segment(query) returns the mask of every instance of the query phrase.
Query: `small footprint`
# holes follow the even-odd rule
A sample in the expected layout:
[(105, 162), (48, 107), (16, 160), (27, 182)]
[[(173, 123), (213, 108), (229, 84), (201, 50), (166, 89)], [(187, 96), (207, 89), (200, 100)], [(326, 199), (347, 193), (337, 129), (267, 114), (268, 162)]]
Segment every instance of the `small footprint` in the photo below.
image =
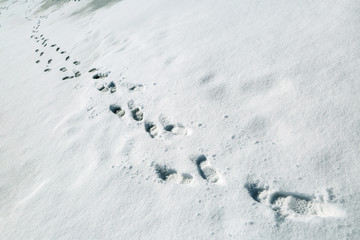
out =
[(120, 117), (123, 117), (125, 115), (125, 111), (119, 106), (115, 104), (111, 104), (109, 108), (111, 112), (112, 112), (116, 115)]
[(65, 59), (67, 62), (70, 58), (70, 56), (67, 56)]
[(60, 54), (65, 54), (67, 52), (65, 51), (61, 51)]
[(49, 59), (48, 62), (49, 65), (52, 61), (52, 59)]
[(37, 60), (36, 63), (40, 63), (40, 60)]
[(73, 64), (75, 65), (79, 65), (80, 63), (80, 61), (74, 61)]
[(75, 73), (75, 77), (80, 77), (81, 75), (82, 74), (78, 71), (76, 72)]
[(95, 68), (90, 69), (88, 72), (91, 73), (95, 71), (97, 71), (97, 69)]
[(48, 72), (52, 70), (48, 68), (44, 70), (44, 72)]
[(64, 67), (63, 67), (61, 68), (60, 69), (61, 72), (66, 72), (68, 70)]
[(62, 78), (62, 80), (66, 80), (70, 78), (69, 76), (66, 76)]
[(41, 56), (45, 53), (43, 52), (41, 52), (40, 55)]
[(59, 46), (56, 50), (57, 51), (61, 50), (60, 49)]

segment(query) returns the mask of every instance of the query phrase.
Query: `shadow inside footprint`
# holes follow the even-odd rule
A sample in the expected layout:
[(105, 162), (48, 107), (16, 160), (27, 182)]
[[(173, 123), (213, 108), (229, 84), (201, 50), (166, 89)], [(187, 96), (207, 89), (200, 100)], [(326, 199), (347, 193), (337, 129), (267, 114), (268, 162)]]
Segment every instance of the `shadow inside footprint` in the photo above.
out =
[(207, 161), (207, 159), (205, 155), (200, 155), (196, 160), (197, 169), (200, 176), (204, 179), (206, 179), (206, 177), (201, 167), (201, 164)]

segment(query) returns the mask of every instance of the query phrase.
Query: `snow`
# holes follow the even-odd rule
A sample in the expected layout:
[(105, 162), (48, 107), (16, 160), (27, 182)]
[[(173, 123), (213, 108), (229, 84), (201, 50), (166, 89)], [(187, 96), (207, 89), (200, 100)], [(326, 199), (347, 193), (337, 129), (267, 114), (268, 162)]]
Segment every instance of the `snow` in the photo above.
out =
[(355, 0), (329, 1), (172, 0), (95, 0), (81, 1), (1, 0), (0, 5), (0, 225), (0, 239), (350, 239), (360, 239), (360, 190), (360, 132), (359, 31), (358, 4)]

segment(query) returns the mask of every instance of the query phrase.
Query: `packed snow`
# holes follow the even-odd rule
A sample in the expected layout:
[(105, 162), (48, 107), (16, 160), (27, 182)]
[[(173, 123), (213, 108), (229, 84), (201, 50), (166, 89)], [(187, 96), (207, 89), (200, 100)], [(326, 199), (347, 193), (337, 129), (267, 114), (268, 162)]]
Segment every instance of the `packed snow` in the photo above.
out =
[(360, 4), (355, 0), (330, 1), (244, 0), (95, 0), (67, 1), (33, 0), (0, 0), (0, 239), (77, 239), (325, 239), (360, 239), (360, 46)]

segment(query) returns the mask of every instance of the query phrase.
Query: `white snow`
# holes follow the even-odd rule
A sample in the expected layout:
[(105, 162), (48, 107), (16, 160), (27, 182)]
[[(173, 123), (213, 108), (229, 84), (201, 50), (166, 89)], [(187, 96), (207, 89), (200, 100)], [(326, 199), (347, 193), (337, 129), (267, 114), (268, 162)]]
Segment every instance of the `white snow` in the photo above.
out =
[(334, 1), (180, 0), (95, 0), (67, 1), (35, 0), (0, 0), (0, 239), (282, 239), (360, 239), (360, 145), (360, 40), (359, 3), (353, 0)]

